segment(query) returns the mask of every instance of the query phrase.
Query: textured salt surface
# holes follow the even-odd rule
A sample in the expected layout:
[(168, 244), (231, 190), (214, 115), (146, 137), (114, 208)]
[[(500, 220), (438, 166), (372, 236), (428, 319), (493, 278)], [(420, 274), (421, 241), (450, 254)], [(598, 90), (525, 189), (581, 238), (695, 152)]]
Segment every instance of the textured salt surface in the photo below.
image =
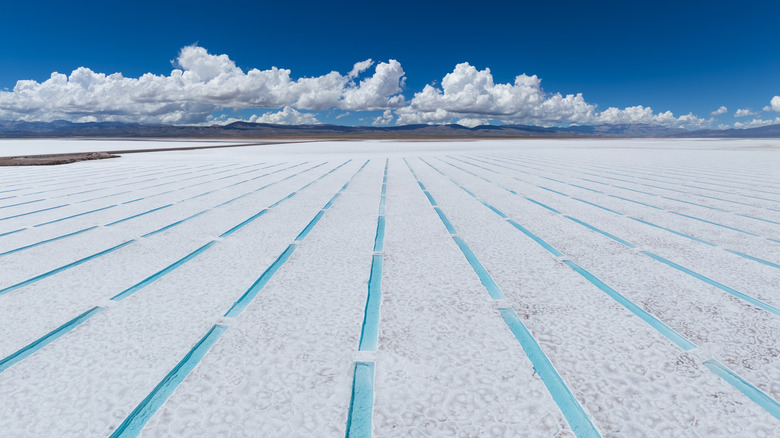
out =
[[(0, 425), (8, 436), (363, 436), (589, 436), (775, 436), (780, 426), (780, 317), (771, 311), (780, 305), (780, 143), (768, 141), (587, 141), (386, 142), (331, 142), (144, 154), (53, 168), (9, 168), (0, 175)], [(45, 153), (99, 147), (98, 142), (28, 140), (0, 145)], [(132, 142), (135, 147), (164, 147), (172, 144)]]

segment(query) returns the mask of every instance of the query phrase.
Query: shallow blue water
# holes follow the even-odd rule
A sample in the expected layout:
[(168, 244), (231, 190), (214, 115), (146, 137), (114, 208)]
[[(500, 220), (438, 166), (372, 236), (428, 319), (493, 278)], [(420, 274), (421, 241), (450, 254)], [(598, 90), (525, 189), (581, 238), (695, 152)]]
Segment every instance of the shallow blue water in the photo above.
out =
[(379, 311), (381, 301), (382, 291), (381, 287), (383, 264), (383, 259), (382, 255), (372, 255), (371, 271), (368, 286), (368, 290), (358, 350), (363, 351), (376, 351), (378, 339)]
[(42, 274), (0, 290), (0, 296), (7, 293), (44, 279), (63, 271), (74, 267), (101, 256), (108, 254), (132, 243), (135, 242), (135, 238), (115, 246), (78, 260)]
[(123, 438), (136, 437), (154, 414), (167, 400), (178, 386), (197, 365), (205, 355), (227, 329), (224, 325), (214, 325), (206, 334), (190, 351), (164, 378), (152, 391), (130, 414), (111, 435), (112, 438)]
[(520, 344), (533, 365), (536, 372), (542, 380), (577, 437), (597, 437), (601, 436), (590, 419), (531, 334), (519, 318), (514, 310), (510, 308), (499, 308), (502, 317)]
[(73, 232), (48, 239), (35, 243), (20, 247), (15, 249), (0, 253), (0, 256), (3, 256), (31, 248), (55, 241), (83, 233), (97, 228), (97, 226), (90, 227)]
[(640, 251), (644, 254), (658, 261), (676, 269), (713, 286), (725, 292), (743, 300), (753, 305), (776, 315), (780, 317), (780, 309), (759, 300), (720, 283), (696, 272), (668, 260), (655, 254), (645, 251)]
[(211, 241), (197, 249), (179, 260), (170, 265), (129, 288), (110, 298), (113, 301), (120, 301), (166, 275), (175, 269), (194, 258), (215, 244), (217, 241)]
[(102, 307), (94, 307), (66, 323), (42, 337), (0, 361), (0, 373), (17, 363), (31, 355), (42, 348), (75, 328), (96, 314), (104, 310)]
[(715, 360), (708, 360), (702, 363), (708, 367), (711, 371), (719, 376), (735, 387), (753, 401), (759, 405), (780, 421), (780, 403), (767, 395), (722, 364)]
[(372, 433), (372, 424), (374, 381), (374, 370), (375, 366), (373, 362), (356, 362), (354, 370), (353, 383), (349, 411), (346, 428), (346, 438), (364, 438), (371, 437)]

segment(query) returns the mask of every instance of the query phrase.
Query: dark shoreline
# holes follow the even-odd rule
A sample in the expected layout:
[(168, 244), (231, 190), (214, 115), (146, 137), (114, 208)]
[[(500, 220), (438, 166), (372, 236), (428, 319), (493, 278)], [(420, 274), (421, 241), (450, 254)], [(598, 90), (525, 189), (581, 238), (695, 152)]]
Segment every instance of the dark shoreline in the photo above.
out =
[(73, 153), (53, 154), (6, 157), (0, 157), (0, 166), (32, 166), (55, 165), (68, 164), (83, 161), (107, 159), (120, 157), (119, 155), (103, 152), (93, 152), (89, 153)]

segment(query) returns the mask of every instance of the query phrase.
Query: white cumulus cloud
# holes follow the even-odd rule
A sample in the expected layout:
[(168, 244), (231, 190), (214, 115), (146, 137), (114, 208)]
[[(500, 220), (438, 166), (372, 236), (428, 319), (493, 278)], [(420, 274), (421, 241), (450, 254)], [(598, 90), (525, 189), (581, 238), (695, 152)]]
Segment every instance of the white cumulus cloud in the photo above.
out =
[(0, 119), (35, 121), (68, 120), (127, 121), (153, 123), (203, 123), (213, 111), (225, 108), (279, 108), (290, 106), (299, 109), (321, 110), (333, 107), (356, 111), (394, 108), (404, 104), (402, 91), (404, 71), (396, 60), (377, 64), (374, 74), (357, 82), (357, 77), (375, 64), (370, 60), (358, 62), (348, 74), (344, 75), (334, 71), (321, 76), (293, 79), (290, 70), (274, 67), (267, 70), (251, 69), (244, 73), (227, 55), (212, 55), (200, 46), (189, 46), (182, 49), (175, 63), (177, 67), (168, 75), (146, 74), (138, 78), (126, 78), (120, 72), (108, 75), (81, 67), (66, 75), (54, 72), (46, 81), (21, 80), (11, 91), (0, 91)]
[(658, 113), (654, 113), (651, 107), (646, 107), (640, 105), (621, 109), (611, 107), (598, 114), (595, 118), (596, 122), (602, 124), (644, 124), (657, 125), (669, 127), (679, 127), (688, 128), (701, 127), (709, 124), (710, 120), (703, 119), (691, 113), (677, 117), (670, 111)]
[(393, 122), (394, 117), (391, 110), (385, 110), (382, 115), (377, 117), (373, 120), (372, 125), (377, 126), (384, 126), (388, 125)]
[(692, 114), (676, 117), (670, 112), (655, 114), (650, 107), (636, 106), (623, 109), (613, 108), (598, 112), (595, 105), (586, 102), (581, 93), (575, 94), (545, 93), (541, 87), (541, 80), (536, 76), (518, 75), (512, 83), (495, 83), (489, 69), (479, 70), (467, 63), (460, 63), (442, 79), (440, 88), (429, 84), (411, 99), (408, 106), (396, 110), (399, 124), (434, 123), (461, 123), (466, 126), (477, 126), (473, 123), (483, 124), (490, 120), (496, 120), (508, 123), (521, 123), (541, 125), (603, 123), (647, 123), (679, 127), (704, 126), (710, 122)]
[(592, 117), (596, 107), (585, 102), (581, 94), (564, 96), (559, 94), (546, 95), (541, 88), (541, 80), (536, 76), (518, 75), (513, 83), (495, 84), (490, 69), (478, 70), (466, 62), (457, 65), (452, 73), (448, 73), (441, 81), (441, 89), (428, 84), (421, 92), (415, 94), (409, 105), (398, 110), (400, 124), (425, 123), (450, 123), (462, 118), (473, 119), (495, 119), (509, 122), (524, 121), (554, 123), (578, 122)]
[(734, 123), (734, 128), (741, 129), (758, 127), (771, 125), (776, 124), (780, 124), (780, 116), (774, 120), (770, 120), (754, 119), (749, 122), (738, 122)]
[(775, 96), (770, 100), (770, 105), (764, 108), (766, 110), (771, 109), (771, 110), (776, 112), (780, 112), (780, 96)]
[(354, 64), (353, 69), (349, 72), (347, 76), (351, 78), (354, 78), (368, 69), (375, 63), (372, 59), (367, 59), (369, 60), (362, 61)]
[(757, 116), (759, 113), (751, 111), (750, 109), (739, 109), (735, 112), (734, 117), (740, 117)]
[(347, 87), (343, 93), (343, 97), (338, 106), (343, 109), (364, 110), (373, 110), (398, 107), (404, 104), (404, 97), (400, 94), (402, 90), (404, 72), (399, 61), (391, 60), (387, 63), (381, 63), (377, 65), (374, 75), (361, 81), (359, 85)]
[(483, 125), (489, 125), (489, 119), (469, 118), (460, 118), (456, 123), (456, 124), (470, 128), (472, 128)]
[(309, 113), (302, 113), (289, 106), (285, 106), (282, 111), (266, 113), (260, 116), (254, 115), (250, 117), (249, 122), (254, 123), (263, 123), (285, 125), (305, 125), (318, 124), (320, 123), (314, 115)]
[(717, 116), (725, 113), (728, 111), (726, 106), (721, 106), (716, 110), (711, 112), (712, 117), (713, 116)]

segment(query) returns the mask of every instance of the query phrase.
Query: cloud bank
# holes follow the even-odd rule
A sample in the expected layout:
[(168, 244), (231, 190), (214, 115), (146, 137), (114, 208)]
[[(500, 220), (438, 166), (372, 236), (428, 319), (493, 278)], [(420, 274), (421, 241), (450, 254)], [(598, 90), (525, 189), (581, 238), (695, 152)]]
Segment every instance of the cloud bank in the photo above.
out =
[(421, 92), (415, 94), (409, 105), (395, 110), (399, 115), (398, 124), (425, 123), (459, 123), (465, 126), (475, 126), (491, 120), (497, 120), (506, 123), (531, 123), (540, 125), (597, 123), (602, 124), (654, 124), (672, 127), (697, 127), (706, 125), (710, 122), (691, 114), (675, 117), (672, 112), (654, 113), (652, 108), (639, 105), (622, 109), (611, 107), (599, 113), (595, 105), (586, 102), (581, 93), (564, 95), (558, 93), (548, 94), (541, 88), (541, 80), (536, 75), (530, 76), (523, 74), (516, 77), (513, 83), (495, 83), (489, 69), (479, 70), (467, 63), (460, 63), (442, 79), (440, 88), (428, 84)]
[[(495, 122), (546, 126), (580, 124), (649, 124), (680, 128), (710, 127), (716, 117), (729, 111), (724, 105), (712, 112), (709, 120), (690, 114), (678, 116), (669, 111), (659, 112), (642, 105), (620, 108), (611, 107), (601, 110), (594, 104), (586, 101), (581, 93), (573, 94), (548, 93), (543, 90), (539, 76), (522, 74), (509, 83), (496, 83), (489, 68), (479, 70), (468, 63), (459, 64), (435, 85), (428, 85), (407, 100), (404, 96), (405, 74), (401, 64), (394, 59), (377, 63), (370, 59), (358, 62), (345, 74), (334, 71), (320, 76), (293, 78), (291, 70), (280, 68), (242, 70), (225, 54), (215, 55), (196, 45), (183, 47), (174, 63), (174, 69), (167, 75), (146, 74), (136, 78), (126, 78), (121, 73), (103, 74), (82, 66), (67, 75), (55, 72), (46, 81), (20, 80), (11, 91), (0, 91), (0, 119), (31, 121), (67, 120), (76, 122), (111, 121), (175, 124), (199, 124), (218, 123), (236, 119), (214, 118), (213, 113), (227, 110), (266, 109), (276, 110), (251, 117), (250, 122), (284, 124), (320, 124), (316, 115), (304, 111), (340, 110), (345, 112), (380, 111), (380, 116), (372, 115), (373, 125), (388, 125), (457, 123), (469, 127)], [(764, 110), (780, 112), (780, 96), (775, 96)], [(734, 116), (757, 116), (753, 111), (739, 109)], [(766, 122), (755, 120), (738, 126)]]
[(212, 55), (199, 46), (189, 46), (182, 49), (176, 61), (177, 68), (168, 75), (146, 74), (138, 78), (127, 78), (118, 73), (106, 75), (81, 66), (69, 75), (54, 72), (49, 79), (40, 83), (30, 80), (19, 80), (12, 91), (0, 92), (0, 118), (29, 121), (48, 121), (60, 119), (76, 121), (119, 121), (153, 123), (203, 123), (214, 111), (226, 108), (276, 108), (293, 107), (298, 109), (319, 110), (331, 108), (359, 111), (400, 107), (405, 103), (401, 94), (404, 73), (399, 62), (391, 60), (377, 64), (373, 75), (357, 82), (357, 78), (375, 63), (371, 60), (359, 62), (346, 76), (334, 71), (321, 76), (293, 79), (289, 70), (274, 67), (268, 70), (252, 69), (244, 73), (227, 55)]
[(734, 117), (742, 117), (755, 116), (759, 115), (759, 113), (751, 111), (750, 109), (739, 109), (735, 112)]
[(261, 123), (287, 125), (307, 125), (318, 124), (320, 123), (314, 115), (307, 113), (302, 113), (289, 106), (285, 106), (281, 111), (269, 113), (266, 113), (260, 116), (254, 115), (251, 116), (248, 121), (252, 123)]
[(771, 125), (776, 124), (780, 124), (780, 116), (774, 120), (770, 120), (754, 119), (749, 122), (738, 122), (734, 123), (734, 128), (741, 129), (758, 127)]

